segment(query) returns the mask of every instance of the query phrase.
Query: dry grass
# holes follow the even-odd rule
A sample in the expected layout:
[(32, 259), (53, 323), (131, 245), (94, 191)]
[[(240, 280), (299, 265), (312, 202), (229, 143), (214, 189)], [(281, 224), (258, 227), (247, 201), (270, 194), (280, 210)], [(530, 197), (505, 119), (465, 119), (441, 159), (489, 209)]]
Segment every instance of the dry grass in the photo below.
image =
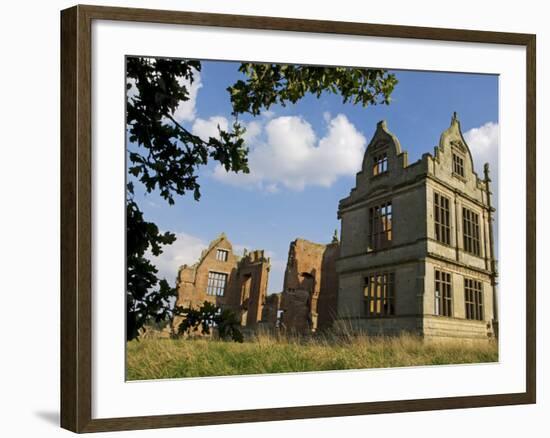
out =
[(264, 333), (252, 337), (242, 344), (217, 340), (199, 339), (145, 339), (127, 343), (127, 379), (132, 380), (274, 373), (412, 366), (494, 362), (498, 360), (498, 348), (495, 342), (481, 341), (477, 342), (456, 340), (437, 343), (427, 343), (416, 337), (408, 335), (398, 337), (370, 338), (366, 335), (346, 336), (327, 335), (307, 338), (299, 337), (275, 337)]

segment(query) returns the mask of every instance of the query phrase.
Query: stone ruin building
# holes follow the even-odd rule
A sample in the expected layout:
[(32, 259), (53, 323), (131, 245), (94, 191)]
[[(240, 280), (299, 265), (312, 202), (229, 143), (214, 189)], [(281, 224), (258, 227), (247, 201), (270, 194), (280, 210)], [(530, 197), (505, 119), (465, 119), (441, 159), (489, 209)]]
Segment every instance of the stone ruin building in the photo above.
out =
[(483, 338), (495, 336), (497, 325), (496, 302), (496, 264), (493, 247), (492, 214), (489, 170), (486, 164), (483, 180), (475, 173), (473, 159), (455, 114), (448, 129), (443, 132), (433, 155), (426, 153), (417, 162), (410, 164), (398, 140), (388, 129), (385, 122), (378, 123), (376, 132), (365, 153), (361, 171), (357, 174), (356, 183), (349, 196), (340, 201), (338, 212), (342, 228), (340, 254), (336, 268), (339, 278), (338, 319), (370, 333), (390, 334), (408, 331), (430, 338), (441, 337)]
[(336, 261), (339, 255), (340, 246), (336, 233), (331, 243), (327, 245), (315, 243), (302, 239), (297, 239), (290, 244), (287, 264), (285, 272), (283, 290), (281, 294), (280, 307), (282, 314), (280, 320), (281, 327), (298, 332), (307, 332), (331, 327), (336, 316), (337, 304), (338, 278), (336, 272)]
[[(239, 315), (242, 327), (257, 328), (260, 324), (267, 328), (284, 328), (297, 333), (313, 332), (318, 328), (330, 328), (336, 315), (338, 280), (336, 274), (335, 265), (339, 250), (339, 243), (337, 237), (328, 245), (317, 244), (303, 239), (297, 239), (290, 244), (288, 263), (286, 268), (283, 292), (267, 295), (268, 279), (270, 267), (270, 259), (265, 257), (263, 250), (245, 251), (242, 257), (235, 255), (231, 243), (223, 232), (202, 254), (198, 262), (191, 266), (185, 265), (180, 267), (177, 279), (178, 300), (176, 304), (185, 308), (193, 307), (198, 308), (206, 301), (211, 302), (222, 308), (231, 310)], [(181, 317), (176, 317), (173, 324), (174, 329), (181, 320)]]
[(233, 310), (239, 317), (243, 326), (253, 327), (261, 320), (263, 304), (266, 298), (269, 271), (270, 267), (270, 259), (265, 257), (263, 250), (256, 250), (249, 252), (245, 250), (243, 256), (234, 255), (232, 244), (223, 232), (218, 238), (211, 242), (208, 248), (202, 252), (200, 259), (192, 266), (184, 265), (180, 267), (177, 279), (178, 300), (176, 304), (185, 308), (191, 307), (198, 308), (206, 301), (213, 303), (222, 308)]
[(265, 326), (306, 333), (342, 325), (376, 335), (389, 335), (410, 332), (429, 338), (489, 338), (497, 335), (496, 282), (497, 276), (492, 227), (494, 209), (491, 204), (489, 169), (486, 164), (483, 179), (475, 173), (472, 156), (460, 129), (460, 124), (455, 114), (448, 129), (443, 132), (433, 155), (426, 153), (416, 162), (409, 165), (407, 154), (383, 121), (378, 123), (376, 131), (365, 152), (361, 170), (356, 177), (356, 185), (347, 197), (340, 201), (337, 214), (341, 222), (341, 240), (336, 233), (330, 244), (318, 244), (299, 238), (290, 243), (282, 293), (267, 295), (270, 260), (264, 256), (264, 251), (253, 251), (240, 257), (233, 253), (231, 244), (224, 234), (212, 242), (195, 265), (181, 267), (178, 276), (178, 305), (198, 306), (206, 300), (236, 311), (245, 327)]

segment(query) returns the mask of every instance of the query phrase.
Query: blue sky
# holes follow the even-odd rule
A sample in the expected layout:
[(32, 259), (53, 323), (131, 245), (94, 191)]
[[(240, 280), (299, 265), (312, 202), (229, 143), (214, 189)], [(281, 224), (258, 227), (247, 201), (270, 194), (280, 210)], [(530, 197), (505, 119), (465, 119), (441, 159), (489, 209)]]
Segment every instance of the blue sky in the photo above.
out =
[[(359, 169), (364, 151), (379, 120), (386, 119), (389, 129), (399, 138), (402, 148), (409, 152), (409, 162), (415, 162), (424, 152), (432, 152), (442, 131), (448, 128), (453, 111), (457, 112), (463, 132), (474, 156), (475, 167), (480, 171), (484, 162), (490, 162), (494, 180), (498, 181), (497, 169), (498, 131), (498, 76), (490, 75), (409, 71), (394, 71), (399, 81), (392, 95), (392, 103), (388, 106), (361, 107), (342, 103), (338, 96), (326, 94), (319, 99), (309, 95), (297, 104), (284, 108), (277, 106), (256, 118), (246, 117), (241, 119), (248, 127), (248, 141), (251, 174), (247, 176), (228, 175), (213, 162), (199, 172), (202, 197), (198, 203), (190, 196), (179, 197), (171, 208), (156, 194), (137, 193), (137, 199), (147, 219), (156, 222), (161, 229), (175, 232), (178, 240), (159, 258), (154, 260), (163, 276), (174, 284), (178, 266), (184, 263), (192, 264), (206, 245), (223, 231), (227, 234), (239, 253), (244, 249), (265, 249), (272, 258), (269, 292), (281, 292), (289, 243), (299, 236), (322, 244), (329, 242), (334, 231), (340, 228), (336, 215), (339, 200), (348, 195), (355, 182), (355, 173)], [(215, 135), (218, 123), (222, 128), (232, 122), (230, 101), (226, 88), (240, 78), (238, 63), (203, 61), (199, 80), (191, 88), (191, 99), (180, 106), (175, 115), (180, 122), (199, 136)]]

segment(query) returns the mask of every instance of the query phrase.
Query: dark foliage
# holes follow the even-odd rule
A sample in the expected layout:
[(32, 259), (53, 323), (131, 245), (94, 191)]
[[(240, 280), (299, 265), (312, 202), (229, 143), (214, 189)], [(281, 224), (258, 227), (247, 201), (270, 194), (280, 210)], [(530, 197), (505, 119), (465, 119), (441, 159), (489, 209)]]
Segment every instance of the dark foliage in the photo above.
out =
[[(143, 221), (143, 215), (134, 200), (127, 200), (127, 291), (127, 341), (138, 337), (138, 330), (151, 320), (158, 323), (172, 316), (170, 304), (176, 293), (175, 289), (170, 287), (165, 279), (159, 280), (156, 275), (158, 271), (154, 265), (144, 256), (148, 248), (153, 255), (159, 255), (161, 251), (161, 246), (173, 243), (176, 235), (168, 232), (160, 233), (155, 223)], [(156, 292), (151, 292), (154, 288)]]
[(323, 92), (327, 92), (340, 95), (344, 103), (350, 102), (364, 106), (390, 103), (390, 96), (397, 81), (395, 76), (382, 69), (350, 68), (270, 64), (242, 63), (238, 70), (246, 76), (246, 80), (240, 80), (228, 89), (235, 114), (249, 113), (255, 116), (260, 114), (261, 110), (268, 109), (271, 105), (278, 104), (285, 106), (290, 102), (294, 104), (309, 92), (319, 98)]
[(176, 307), (176, 313), (185, 317), (178, 327), (178, 334), (189, 334), (200, 330), (202, 334), (210, 334), (215, 327), (218, 331), (218, 336), (222, 339), (230, 339), (236, 342), (243, 343), (243, 335), (239, 329), (240, 322), (237, 316), (233, 311), (226, 309), (223, 310), (212, 303), (205, 301), (201, 307), (197, 309)]

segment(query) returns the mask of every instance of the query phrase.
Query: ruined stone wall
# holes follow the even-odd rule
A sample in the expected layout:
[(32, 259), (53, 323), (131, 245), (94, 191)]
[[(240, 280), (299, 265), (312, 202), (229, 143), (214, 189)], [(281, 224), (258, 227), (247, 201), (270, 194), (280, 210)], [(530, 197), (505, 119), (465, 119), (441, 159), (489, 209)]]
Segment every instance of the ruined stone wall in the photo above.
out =
[(339, 279), (336, 270), (336, 262), (340, 253), (340, 245), (338, 241), (327, 245), (323, 255), (321, 269), (321, 283), (319, 296), (317, 304), (318, 320), (318, 329), (326, 329), (332, 327), (334, 321), (337, 315), (337, 310), (339, 283)]
[(262, 312), (262, 316), (261, 321), (269, 328), (276, 328), (278, 324), (278, 320), (279, 312), (281, 305), (282, 293), (275, 293), (266, 296), (263, 307)]
[(281, 320), (281, 327), (289, 332), (306, 333), (315, 330), (315, 324), (317, 320), (316, 313), (312, 311), (311, 305), (310, 294), (308, 291), (300, 289), (296, 290), (283, 290), (281, 302), (281, 309), (283, 312)]
[(327, 328), (331, 326), (336, 313), (338, 286), (338, 277), (336, 273), (335, 264), (339, 254), (339, 243), (336, 238), (332, 243), (327, 245), (311, 242), (304, 239), (295, 239), (290, 245), (280, 309), (283, 310), (282, 324), (288, 329), (300, 332), (313, 331), (322, 328)]
[[(221, 236), (212, 242), (206, 250), (204, 250), (198, 262), (191, 266), (183, 265), (179, 271), (177, 287), (178, 289), (178, 297), (177, 304), (184, 307), (198, 307), (207, 301), (222, 307), (238, 311), (240, 306), (239, 290), (236, 286), (237, 280), (237, 269), (240, 258), (233, 253), (231, 244), (225, 236)], [(208, 272), (214, 272), (227, 275), (227, 281), (223, 296), (211, 295), (207, 293), (208, 281)], [(223, 261), (216, 259), (217, 249), (227, 250), (227, 260)]]
[[(239, 317), (242, 325), (253, 329), (260, 321), (268, 328), (278, 327), (280, 309), (284, 312), (281, 322), (283, 326), (292, 331), (301, 332), (310, 332), (318, 329), (331, 327), (336, 313), (338, 286), (338, 277), (334, 266), (339, 255), (339, 243), (337, 239), (327, 245), (319, 244), (300, 239), (292, 242), (290, 246), (283, 293), (267, 295), (270, 265), (270, 259), (266, 258), (263, 250), (247, 251), (240, 257), (234, 254), (231, 243), (223, 233), (202, 253), (198, 262), (191, 266), (184, 265), (179, 269), (177, 286), (178, 292), (177, 305), (184, 307), (199, 307), (206, 301), (211, 302), (223, 308), (235, 311)], [(208, 280), (209, 272), (228, 275), (224, 293), (220, 296), (208, 294)], [(227, 251), (227, 259), (220, 260), (216, 253), (221, 249)], [(175, 318), (176, 325), (182, 318)]]
[[(240, 257), (233, 253), (233, 248), (231, 243), (223, 233), (218, 238), (211, 242), (208, 248), (202, 253), (198, 262), (191, 266), (185, 265), (179, 268), (177, 286), (178, 293), (177, 306), (199, 308), (206, 300), (224, 309), (229, 309), (235, 312), (239, 317), (243, 326), (252, 326), (261, 320), (262, 308), (267, 291), (268, 277), (270, 266), (270, 260), (264, 256), (264, 250), (258, 250), (247, 253)], [(225, 275), (225, 283), (223, 294), (217, 295), (208, 290), (208, 280), (210, 272)], [(219, 250), (225, 251), (225, 256), (219, 256)], [(182, 318), (177, 318), (173, 324), (177, 324)]]
[(263, 250), (257, 250), (245, 255), (238, 265), (237, 286), (241, 311), (241, 324), (252, 327), (262, 319), (262, 314), (263, 304), (266, 298), (270, 265), (269, 260), (265, 256)]

